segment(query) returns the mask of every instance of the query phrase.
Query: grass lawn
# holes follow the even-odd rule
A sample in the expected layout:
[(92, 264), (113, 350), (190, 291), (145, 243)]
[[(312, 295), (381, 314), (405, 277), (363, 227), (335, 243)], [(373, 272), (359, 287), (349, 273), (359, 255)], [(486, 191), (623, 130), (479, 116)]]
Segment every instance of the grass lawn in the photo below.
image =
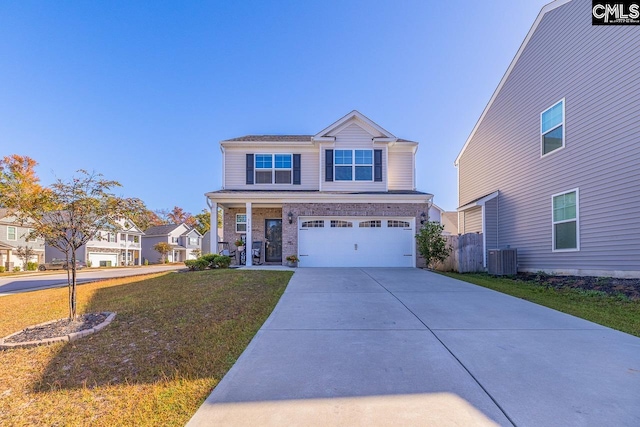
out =
[(498, 278), (483, 274), (473, 274), (441, 273), (447, 276), (488, 288), (545, 306), (615, 329), (640, 337), (640, 300), (632, 300), (618, 296), (608, 296), (600, 292), (571, 289), (559, 289), (508, 278)]
[[(78, 288), (78, 313), (116, 311), (118, 316), (102, 331), (74, 342), (32, 348), (0, 351), (0, 425), (88, 425), (105, 426), (124, 425), (149, 426), (184, 425), (233, 364), (271, 312), (286, 287), (292, 272), (280, 271), (215, 270), (198, 272), (158, 274), (149, 278), (124, 278), (83, 285)], [(67, 288), (59, 288), (0, 297), (0, 337), (41, 322), (67, 317)]]

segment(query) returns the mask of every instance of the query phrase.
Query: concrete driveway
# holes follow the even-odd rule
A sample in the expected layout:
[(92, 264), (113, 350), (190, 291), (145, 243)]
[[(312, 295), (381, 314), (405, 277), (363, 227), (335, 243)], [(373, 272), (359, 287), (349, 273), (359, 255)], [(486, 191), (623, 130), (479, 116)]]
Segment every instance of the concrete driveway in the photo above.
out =
[(324, 269), (297, 269), (279, 304), (240, 358), (189, 422), (188, 426), (323, 426), (422, 425), (613, 426), (640, 426), (640, 339), (602, 326), (487, 289), (418, 269), (330, 268)]

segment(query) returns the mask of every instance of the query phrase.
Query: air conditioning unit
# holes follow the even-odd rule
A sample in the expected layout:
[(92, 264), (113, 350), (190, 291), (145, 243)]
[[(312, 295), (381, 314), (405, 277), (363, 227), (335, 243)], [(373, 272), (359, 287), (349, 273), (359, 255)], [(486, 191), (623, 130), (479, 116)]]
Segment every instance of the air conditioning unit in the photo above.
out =
[(510, 249), (492, 249), (488, 251), (488, 273), (494, 275), (502, 276), (503, 275), (517, 275), (517, 249), (508, 248)]

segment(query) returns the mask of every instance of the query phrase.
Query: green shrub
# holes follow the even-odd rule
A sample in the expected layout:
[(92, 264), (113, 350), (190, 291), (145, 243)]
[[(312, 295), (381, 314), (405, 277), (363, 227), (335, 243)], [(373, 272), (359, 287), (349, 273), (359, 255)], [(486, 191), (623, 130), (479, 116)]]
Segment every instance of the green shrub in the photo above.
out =
[(147, 266), (149, 265), (149, 260), (147, 259), (144, 260), (144, 265)]
[(14, 272), (18, 272), (21, 271), (21, 267), (19, 266), (15, 266), (13, 269)]
[(36, 262), (29, 262), (28, 261), (26, 270), (29, 271), (36, 271), (38, 268), (38, 263)]
[(199, 259), (192, 260), (188, 260), (184, 261), (185, 265), (192, 271), (200, 271), (206, 269), (209, 265), (208, 261), (205, 260), (201, 258), (197, 258)]
[(217, 268), (227, 268), (230, 266), (231, 262), (231, 257), (227, 256), (219, 255), (215, 257), (215, 264)]
[(428, 268), (433, 268), (436, 263), (445, 261), (451, 252), (451, 247), (447, 245), (447, 239), (441, 235), (444, 228), (444, 226), (439, 223), (431, 221), (424, 223), (416, 236), (416, 240), (418, 251), (424, 258)]
[(210, 254), (212, 253), (201, 256), (198, 259), (202, 260), (208, 264), (206, 265), (210, 268), (215, 268), (216, 266), (216, 260), (218, 256), (217, 254)]
[(4, 273), (6, 270), (5, 266), (0, 266), (0, 273)]

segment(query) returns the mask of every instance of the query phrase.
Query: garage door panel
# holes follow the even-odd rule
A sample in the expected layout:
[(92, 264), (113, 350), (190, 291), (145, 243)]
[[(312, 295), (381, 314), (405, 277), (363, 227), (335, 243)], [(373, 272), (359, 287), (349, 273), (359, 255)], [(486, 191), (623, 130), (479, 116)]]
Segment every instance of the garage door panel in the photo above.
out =
[[(300, 267), (369, 267), (373, 266), (414, 267), (414, 232), (411, 218), (394, 219), (393, 227), (389, 227), (389, 218), (360, 218), (327, 217), (323, 218), (301, 218), (299, 230), (299, 255), (301, 260)], [(331, 227), (332, 222), (336, 225), (344, 225), (351, 222), (351, 227), (337, 226)]]
[(107, 266), (118, 266), (118, 255), (110, 253), (89, 253), (87, 257), (91, 263), (92, 267)]

